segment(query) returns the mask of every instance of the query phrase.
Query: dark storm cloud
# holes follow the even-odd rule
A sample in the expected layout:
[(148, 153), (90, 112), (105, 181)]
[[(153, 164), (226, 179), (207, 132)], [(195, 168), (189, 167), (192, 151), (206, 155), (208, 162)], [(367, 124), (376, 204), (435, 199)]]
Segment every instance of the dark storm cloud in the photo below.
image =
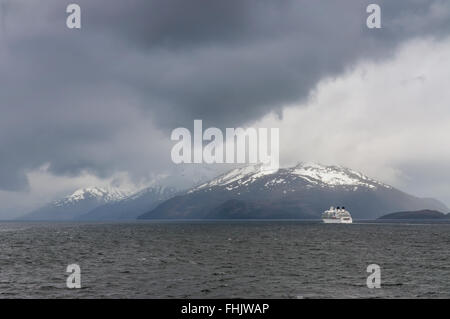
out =
[(89, 20), (93, 21), (92, 30), (103, 30), (107, 28), (142, 55), (139, 63), (128, 63), (131, 68), (128, 77), (134, 88), (139, 88), (148, 101), (143, 105), (154, 110), (160, 124), (169, 128), (189, 122), (194, 118), (202, 118), (212, 125), (235, 126), (263, 115), (270, 111), (277, 111), (284, 105), (304, 99), (320, 78), (339, 74), (359, 59), (382, 58), (390, 55), (398, 43), (413, 36), (439, 35), (448, 34), (450, 22), (448, 1), (378, 1), (383, 9), (383, 30), (370, 30), (364, 25), (368, 14), (365, 10), (370, 1), (243, 1), (239, 0), (223, 1), (198, 0), (194, 1), (173, 0), (169, 1), (134, 1), (130, 4), (111, 4), (105, 12), (103, 7), (96, 2)]
[(74, 1), (82, 7), (82, 30), (68, 30), (65, 26), (65, 1), (48, 0), (38, 1), (0, 0), (0, 156), (0, 189), (11, 190), (23, 189), (26, 185), (25, 173), (48, 162), (51, 173), (77, 175), (85, 169), (103, 177), (117, 170), (126, 170), (137, 175), (161, 168), (170, 156), (161, 150), (164, 141), (156, 140), (151, 126), (167, 131), (179, 126), (191, 126), (194, 118), (205, 119), (205, 125), (237, 126), (256, 119), (271, 111), (279, 111), (284, 105), (305, 99), (321, 78), (338, 75), (361, 59), (381, 59), (389, 56), (398, 44), (414, 36), (440, 36), (449, 34), (449, 1), (377, 1), (383, 7), (383, 30), (368, 30), (365, 26), (367, 1), (300, 1), (206, 0), (116, 1), (84, 0)]

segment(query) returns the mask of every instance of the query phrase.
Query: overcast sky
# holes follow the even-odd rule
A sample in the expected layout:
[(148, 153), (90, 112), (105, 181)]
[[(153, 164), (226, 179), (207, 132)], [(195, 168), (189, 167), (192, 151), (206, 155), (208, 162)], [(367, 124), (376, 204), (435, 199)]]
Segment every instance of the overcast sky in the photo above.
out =
[[(450, 205), (450, 57), (450, 2), (446, 0), (347, 1), (181, 0), (138, 1), (76, 0), (82, 10), (82, 30), (69, 30), (66, 26), (66, 7), (70, 2), (58, 0), (0, 0), (0, 218), (9, 218), (80, 187), (92, 185), (112, 185), (137, 189), (150, 181), (172, 173), (170, 131), (179, 126), (192, 128), (194, 119), (203, 119), (204, 126), (235, 127), (248, 125), (280, 128), (281, 164), (288, 165), (300, 161), (312, 161), (349, 166), (416, 195), (435, 197)], [(382, 7), (382, 29), (366, 28), (366, 5), (376, 2)]]

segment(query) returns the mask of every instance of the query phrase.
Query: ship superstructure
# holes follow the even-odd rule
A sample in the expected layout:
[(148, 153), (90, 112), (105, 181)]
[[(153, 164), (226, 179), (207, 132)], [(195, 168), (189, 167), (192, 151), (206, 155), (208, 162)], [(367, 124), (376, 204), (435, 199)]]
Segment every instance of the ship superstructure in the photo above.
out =
[(324, 223), (352, 223), (352, 218), (350, 214), (345, 208), (346, 207), (330, 207), (330, 209), (326, 210), (322, 215), (322, 219)]

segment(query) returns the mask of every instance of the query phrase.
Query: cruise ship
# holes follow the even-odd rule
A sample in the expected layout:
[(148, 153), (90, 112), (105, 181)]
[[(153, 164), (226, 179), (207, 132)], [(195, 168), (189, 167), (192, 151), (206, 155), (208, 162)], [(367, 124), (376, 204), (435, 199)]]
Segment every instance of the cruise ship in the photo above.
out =
[(324, 223), (343, 223), (348, 224), (352, 223), (352, 218), (350, 214), (345, 208), (346, 207), (341, 207), (333, 208), (335, 207), (330, 207), (330, 209), (326, 210), (322, 215), (322, 219)]

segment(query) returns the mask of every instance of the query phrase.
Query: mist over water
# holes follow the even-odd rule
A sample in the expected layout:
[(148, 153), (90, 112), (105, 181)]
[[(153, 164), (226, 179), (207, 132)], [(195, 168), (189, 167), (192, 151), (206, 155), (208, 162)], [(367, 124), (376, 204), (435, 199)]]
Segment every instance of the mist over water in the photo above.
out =
[[(312, 222), (279, 221), (201, 222), (183, 222), (99, 223), (0, 223), (0, 298), (229, 298), (296, 298), (393, 297), (450, 298), (450, 223), (429, 224), (373, 223), (346, 225), (328, 225)], [(80, 264), (82, 288), (70, 290), (66, 286), (66, 266), (73, 263)], [(381, 266), (381, 289), (368, 289), (366, 285), (367, 266), (373, 263)]]

